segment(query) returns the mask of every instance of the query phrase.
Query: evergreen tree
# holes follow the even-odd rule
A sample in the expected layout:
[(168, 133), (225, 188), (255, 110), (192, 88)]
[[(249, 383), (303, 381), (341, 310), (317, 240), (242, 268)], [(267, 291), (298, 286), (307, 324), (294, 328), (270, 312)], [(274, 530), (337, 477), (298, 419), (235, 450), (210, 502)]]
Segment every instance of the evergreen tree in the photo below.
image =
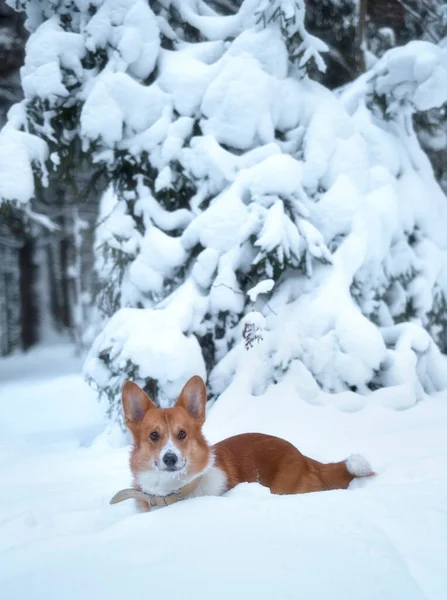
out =
[(24, 49), (26, 38), (26, 32), (23, 25), (21, 16), (6, 5), (4, 0), (0, 0), (0, 128), (6, 120), (6, 114), (11, 105), (21, 99), (22, 93), (20, 84), (19, 69), (23, 63)]

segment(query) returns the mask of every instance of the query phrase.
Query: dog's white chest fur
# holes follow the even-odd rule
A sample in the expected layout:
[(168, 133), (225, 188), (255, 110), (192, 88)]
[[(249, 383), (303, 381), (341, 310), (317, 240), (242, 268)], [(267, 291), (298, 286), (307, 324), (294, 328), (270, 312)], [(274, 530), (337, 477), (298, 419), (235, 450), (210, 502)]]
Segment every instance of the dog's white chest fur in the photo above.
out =
[[(171, 473), (150, 470), (137, 474), (136, 481), (143, 491), (149, 494), (159, 496), (166, 496), (192, 482), (195, 478), (191, 478), (181, 481), (173, 477)], [(197, 476), (201, 478), (196, 486), (187, 497), (214, 496), (218, 496), (225, 492), (227, 488), (227, 479), (225, 473), (212, 463), (205, 471)]]
[(202, 475), (200, 482), (188, 497), (213, 496), (218, 496), (225, 492), (227, 488), (227, 478), (224, 472), (219, 468), (213, 465)]

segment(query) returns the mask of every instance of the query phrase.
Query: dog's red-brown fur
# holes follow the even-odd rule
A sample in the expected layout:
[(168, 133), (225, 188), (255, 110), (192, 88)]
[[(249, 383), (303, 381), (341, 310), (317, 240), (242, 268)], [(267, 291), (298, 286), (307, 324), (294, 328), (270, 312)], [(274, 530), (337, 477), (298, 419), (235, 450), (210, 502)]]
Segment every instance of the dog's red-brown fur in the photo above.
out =
[[(267, 487), (275, 494), (295, 494), (336, 489), (346, 489), (356, 476), (364, 477), (374, 475), (371, 470), (356, 474), (349, 470), (346, 461), (324, 464), (303, 455), (295, 446), (281, 438), (258, 433), (246, 433), (225, 439), (210, 447), (202, 434), (202, 427), (205, 420), (206, 390), (203, 380), (196, 376), (187, 381), (174, 407), (160, 410), (135, 383), (126, 382), (123, 388), (123, 406), (127, 426), (132, 434), (134, 442), (130, 458), (130, 466), (134, 479), (134, 487), (142, 490), (141, 477), (144, 473), (148, 482), (144, 491), (156, 495), (160, 485), (168, 490), (182, 487), (196, 478), (205, 478), (211, 466), (224, 483), (218, 493), (223, 493), (243, 482), (257, 482)], [(163, 453), (168, 446), (185, 465), (184, 469), (172, 474), (172, 486), (169, 472), (163, 466)], [(139, 509), (148, 509), (140, 504)], [(200, 488), (195, 495), (200, 495)]]
[(257, 482), (269, 488), (272, 493), (282, 495), (303, 493), (336, 489), (346, 489), (355, 476), (349, 473), (344, 461), (336, 463), (323, 464), (305, 456), (294, 446), (285, 440), (274, 436), (255, 433), (247, 433), (228, 438), (216, 444), (214, 448), (216, 459), (216, 464), (227, 474), (229, 490), (241, 482)]

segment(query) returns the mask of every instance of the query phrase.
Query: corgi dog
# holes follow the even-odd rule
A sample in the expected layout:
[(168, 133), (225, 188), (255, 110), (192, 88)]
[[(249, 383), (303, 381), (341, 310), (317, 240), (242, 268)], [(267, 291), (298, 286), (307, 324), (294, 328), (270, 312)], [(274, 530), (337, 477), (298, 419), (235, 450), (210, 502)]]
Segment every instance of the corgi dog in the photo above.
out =
[(187, 382), (174, 406), (166, 409), (158, 408), (138, 385), (129, 381), (125, 382), (122, 393), (122, 401), (126, 424), (133, 437), (133, 445), (130, 456), (130, 467), (133, 477), (133, 488), (119, 492), (111, 499), (112, 504), (130, 498), (135, 498), (139, 511), (145, 511), (167, 505), (187, 498), (210, 495), (221, 495), (242, 482), (257, 482), (269, 488), (273, 494), (296, 494), (337, 489), (346, 489), (354, 478), (374, 476), (373, 472), (367, 460), (358, 455), (353, 455), (344, 461), (324, 464), (305, 456), (295, 447), (284, 439), (259, 433), (247, 433), (231, 437), (210, 446), (205, 439), (202, 430), (205, 419), (205, 409), (207, 397), (205, 383), (200, 377), (194, 376)]

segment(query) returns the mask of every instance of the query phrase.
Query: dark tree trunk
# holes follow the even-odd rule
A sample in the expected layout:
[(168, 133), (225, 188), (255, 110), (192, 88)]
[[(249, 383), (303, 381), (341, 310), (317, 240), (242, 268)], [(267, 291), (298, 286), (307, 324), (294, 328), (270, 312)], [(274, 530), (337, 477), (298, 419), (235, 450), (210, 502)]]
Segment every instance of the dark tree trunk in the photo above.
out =
[(19, 254), (20, 276), (20, 298), (21, 302), (22, 328), (21, 334), (22, 340), (22, 346), (24, 350), (28, 349), (38, 341), (38, 334), (39, 316), (35, 290), (37, 275), (37, 268), (34, 259), (35, 244), (33, 240), (28, 239), (21, 248)]
[(60, 291), (60, 281), (57, 275), (59, 273), (57, 255), (54, 244), (49, 242), (46, 249), (48, 260), (48, 268), (50, 291), (50, 295), (51, 313), (54, 324), (59, 331), (61, 328), (61, 321), (62, 303)]
[(366, 69), (365, 56), (365, 42), (366, 20), (368, 8), (368, 0), (359, 0), (358, 16), (358, 20), (356, 30), (356, 60), (357, 70), (359, 74), (364, 73)]
[(70, 241), (65, 238), (59, 242), (60, 254), (60, 279), (61, 293), (60, 322), (63, 328), (71, 329), (72, 323), (70, 305), (70, 279), (68, 276), (68, 269), (70, 265)]

